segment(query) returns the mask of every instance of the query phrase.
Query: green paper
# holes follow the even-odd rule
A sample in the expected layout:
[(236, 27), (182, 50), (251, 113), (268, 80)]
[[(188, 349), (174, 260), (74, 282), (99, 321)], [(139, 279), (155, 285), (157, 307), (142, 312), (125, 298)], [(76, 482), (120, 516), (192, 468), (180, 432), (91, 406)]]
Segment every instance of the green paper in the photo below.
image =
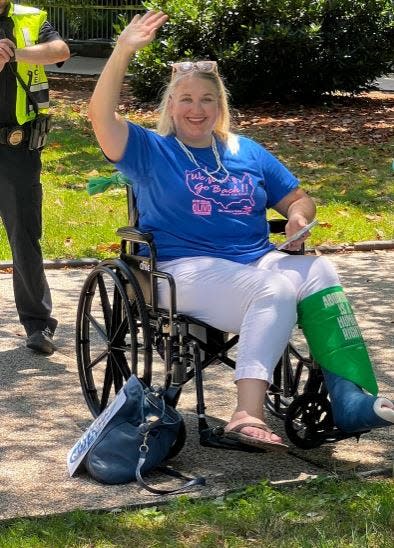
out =
[(119, 188), (131, 183), (121, 172), (116, 172), (110, 176), (103, 176), (93, 177), (88, 180), (87, 187), (87, 191), (89, 195), (94, 195), (105, 191), (111, 187)]

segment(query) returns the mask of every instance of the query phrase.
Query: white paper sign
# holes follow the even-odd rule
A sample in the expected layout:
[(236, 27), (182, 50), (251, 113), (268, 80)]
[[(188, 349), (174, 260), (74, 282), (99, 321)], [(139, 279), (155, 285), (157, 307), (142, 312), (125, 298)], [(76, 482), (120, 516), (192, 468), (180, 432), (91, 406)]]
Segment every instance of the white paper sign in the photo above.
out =
[(115, 398), (107, 408), (96, 418), (69, 452), (67, 456), (67, 465), (70, 476), (73, 476), (86, 454), (110, 420), (123, 405), (126, 400), (126, 395), (123, 389), (118, 392)]

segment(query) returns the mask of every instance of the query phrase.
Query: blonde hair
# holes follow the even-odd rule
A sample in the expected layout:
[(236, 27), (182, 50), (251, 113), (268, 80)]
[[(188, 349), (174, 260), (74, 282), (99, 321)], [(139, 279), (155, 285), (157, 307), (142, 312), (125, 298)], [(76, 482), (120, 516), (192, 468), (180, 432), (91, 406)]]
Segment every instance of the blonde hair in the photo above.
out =
[(219, 105), (219, 115), (214, 128), (214, 132), (220, 140), (226, 143), (229, 137), (230, 131), (230, 115), (228, 101), (228, 93), (220, 76), (216, 71), (210, 72), (205, 72), (196, 70), (191, 73), (183, 74), (174, 73), (163, 94), (159, 108), (160, 114), (157, 126), (158, 134), (165, 136), (175, 134), (176, 130), (172, 118), (169, 113), (169, 103), (171, 96), (174, 92), (178, 84), (185, 78), (193, 76), (210, 81), (214, 84), (218, 95)]

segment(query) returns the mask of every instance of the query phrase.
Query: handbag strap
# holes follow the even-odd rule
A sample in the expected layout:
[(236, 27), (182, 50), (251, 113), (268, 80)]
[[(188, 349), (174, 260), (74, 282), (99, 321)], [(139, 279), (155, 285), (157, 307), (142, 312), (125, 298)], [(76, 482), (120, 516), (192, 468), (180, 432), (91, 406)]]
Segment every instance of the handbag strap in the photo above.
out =
[(185, 484), (178, 488), (172, 489), (161, 489), (155, 488), (146, 483), (142, 477), (141, 472), (142, 467), (145, 463), (147, 450), (141, 449), (142, 445), (140, 448), (140, 456), (137, 464), (136, 473), (136, 479), (138, 484), (145, 489), (154, 494), (160, 495), (167, 494), (177, 494), (185, 492), (195, 486), (203, 486), (207, 483), (204, 477), (190, 478), (173, 469), (166, 466), (161, 466), (157, 468), (168, 475), (174, 477), (188, 480)]
[(149, 450), (148, 442), (149, 432), (160, 423), (164, 421), (160, 418), (149, 423), (147, 422), (142, 425), (142, 428), (144, 432), (144, 438), (142, 443), (139, 448), (139, 458), (138, 460), (135, 474), (137, 483), (142, 487), (152, 493), (157, 495), (182, 493), (190, 489), (195, 486), (203, 486), (207, 483), (204, 477), (190, 478), (175, 470), (166, 466), (156, 467), (160, 470), (170, 476), (187, 480), (185, 484), (178, 488), (172, 489), (161, 489), (155, 488), (146, 483), (142, 476), (141, 471), (146, 459), (147, 454)]

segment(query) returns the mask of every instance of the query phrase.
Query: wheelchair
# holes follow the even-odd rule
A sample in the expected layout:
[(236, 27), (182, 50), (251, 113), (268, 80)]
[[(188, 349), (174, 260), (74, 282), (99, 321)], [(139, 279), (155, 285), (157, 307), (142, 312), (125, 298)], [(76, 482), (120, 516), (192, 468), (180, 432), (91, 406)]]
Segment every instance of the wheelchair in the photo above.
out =
[[(160, 363), (160, 388), (170, 406), (176, 407), (184, 385), (194, 378), (200, 445), (253, 452), (262, 450), (224, 437), (223, 426), (210, 427), (205, 414), (203, 369), (220, 362), (234, 369), (235, 361), (230, 355), (238, 341), (238, 335), (223, 332), (192, 317), (177, 312), (175, 282), (171, 275), (156, 270), (156, 250), (152, 235), (138, 230), (138, 215), (132, 190), (128, 185), (127, 194), (129, 225), (118, 229), (117, 233), (121, 240), (119, 258), (103, 260), (88, 275), (81, 292), (78, 306), (76, 326), (76, 351), (79, 377), (84, 397), (93, 416), (97, 417), (107, 406), (132, 373), (150, 387), (152, 383), (153, 363)], [(330, 403), (321, 368), (311, 357), (307, 347), (301, 351), (291, 340), (274, 370), (273, 383), (267, 392), (265, 406), (270, 413), (283, 420), (286, 433), (290, 441), (298, 448), (310, 449), (361, 434), (346, 434), (334, 425)], [(167, 310), (158, 306), (157, 282), (167, 283), (170, 293), (170, 304)], [(172, 457), (181, 450), (186, 440), (186, 431), (183, 425), (171, 453)], [(269, 222), (271, 233), (284, 233), (286, 220), (278, 219)], [(137, 251), (144, 245), (148, 251), (148, 256), (140, 256)]]

